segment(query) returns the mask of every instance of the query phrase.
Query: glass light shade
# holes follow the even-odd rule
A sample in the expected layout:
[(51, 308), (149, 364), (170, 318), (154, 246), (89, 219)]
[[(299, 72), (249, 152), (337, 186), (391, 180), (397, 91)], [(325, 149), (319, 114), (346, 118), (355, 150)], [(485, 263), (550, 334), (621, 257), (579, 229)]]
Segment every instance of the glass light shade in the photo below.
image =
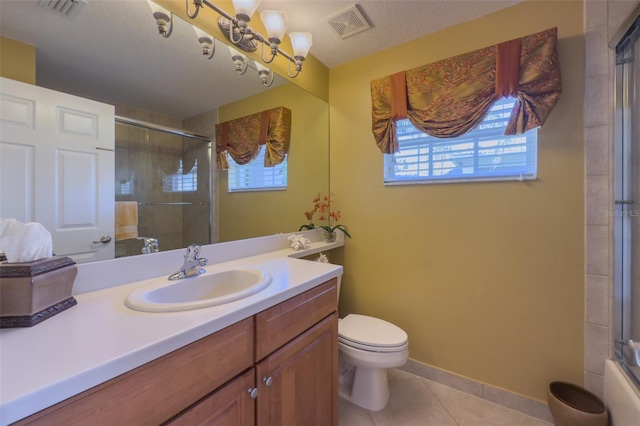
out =
[(147, 0), (148, 3), (153, 13), (161, 13), (167, 16), (168, 17), (170, 16), (170, 12), (166, 9), (150, 0)]
[(213, 40), (213, 37), (207, 33), (203, 31), (199, 28), (195, 26), (192, 25), (193, 28), (198, 38), (199, 39), (203, 38), (207, 38)]
[(250, 18), (251, 18), (254, 13), (259, 5), (261, 0), (232, 0), (236, 16), (239, 15), (245, 15)]
[(232, 58), (235, 56), (240, 56), (244, 62), (245, 58), (246, 60), (246, 55), (243, 54), (237, 50), (232, 47), (233, 46), (228, 46), (229, 51)]
[(312, 37), (311, 33), (307, 32), (293, 32), (289, 34), (294, 54), (294, 57), (299, 56), (305, 59), (312, 45)]
[(269, 72), (270, 70), (270, 69), (266, 67), (257, 61), (254, 61), (258, 72), (263, 71)]
[(280, 41), (282, 40), (284, 35), (287, 28), (287, 17), (286, 13), (272, 10), (266, 10), (261, 12), (260, 16), (263, 23), (266, 29), (267, 33), (269, 39), (276, 39)]

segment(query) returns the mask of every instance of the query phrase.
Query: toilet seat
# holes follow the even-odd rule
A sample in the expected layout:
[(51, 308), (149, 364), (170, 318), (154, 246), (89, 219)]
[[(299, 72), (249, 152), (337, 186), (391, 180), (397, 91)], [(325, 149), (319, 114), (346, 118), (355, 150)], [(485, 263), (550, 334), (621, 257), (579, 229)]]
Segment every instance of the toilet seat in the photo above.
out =
[(376, 318), (363, 315), (351, 314), (339, 321), (339, 334), (338, 338), (339, 342), (351, 347), (372, 352), (396, 352), (404, 350), (408, 347), (408, 336), (402, 329), (389, 322)]

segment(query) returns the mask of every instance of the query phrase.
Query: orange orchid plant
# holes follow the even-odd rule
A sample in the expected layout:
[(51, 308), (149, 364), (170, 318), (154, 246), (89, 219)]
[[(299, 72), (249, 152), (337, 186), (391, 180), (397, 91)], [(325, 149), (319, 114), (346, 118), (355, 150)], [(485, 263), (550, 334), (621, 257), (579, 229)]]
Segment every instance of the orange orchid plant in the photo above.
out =
[[(334, 194), (332, 193), (323, 197), (318, 193), (316, 197), (313, 200), (313, 207), (311, 210), (304, 213), (309, 223), (301, 226), (299, 231), (320, 228), (331, 234), (338, 230), (342, 231), (347, 237), (351, 238), (351, 236), (344, 225), (334, 223), (340, 219), (341, 215), (340, 210), (334, 210), (333, 207), (334, 200), (333, 199)], [(313, 223), (313, 219), (316, 213), (319, 213), (318, 220), (322, 222), (327, 221), (326, 225), (316, 225)]]

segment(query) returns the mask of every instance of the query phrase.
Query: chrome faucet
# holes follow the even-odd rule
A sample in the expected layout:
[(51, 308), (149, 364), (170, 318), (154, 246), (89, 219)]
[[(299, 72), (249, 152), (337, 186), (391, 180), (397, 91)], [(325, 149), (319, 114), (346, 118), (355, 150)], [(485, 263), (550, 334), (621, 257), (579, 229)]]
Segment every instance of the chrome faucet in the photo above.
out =
[(136, 237), (136, 239), (141, 240), (142, 240), (144, 245), (141, 250), (141, 253), (144, 254), (155, 253), (159, 252), (159, 248), (158, 241), (156, 238), (150, 237)]
[(190, 244), (187, 248), (184, 258), (185, 260), (183, 266), (177, 271), (168, 277), (169, 280), (176, 280), (201, 274), (207, 271), (201, 267), (207, 265), (208, 261), (206, 258), (199, 258), (200, 246), (195, 244)]

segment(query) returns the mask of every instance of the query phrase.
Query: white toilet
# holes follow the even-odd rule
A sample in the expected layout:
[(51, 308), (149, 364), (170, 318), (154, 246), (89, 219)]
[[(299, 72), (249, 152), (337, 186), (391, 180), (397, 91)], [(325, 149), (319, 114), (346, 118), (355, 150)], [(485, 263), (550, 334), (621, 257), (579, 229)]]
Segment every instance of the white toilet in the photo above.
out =
[[(377, 318), (355, 314), (350, 314), (339, 320), (339, 362), (340, 366), (339, 385), (339, 396), (361, 407), (371, 411), (381, 411), (386, 405), (389, 398), (389, 389), (387, 375), (387, 369), (403, 366), (408, 358), (408, 336), (402, 329), (386, 321)], [(340, 279), (337, 286), (340, 291)]]

